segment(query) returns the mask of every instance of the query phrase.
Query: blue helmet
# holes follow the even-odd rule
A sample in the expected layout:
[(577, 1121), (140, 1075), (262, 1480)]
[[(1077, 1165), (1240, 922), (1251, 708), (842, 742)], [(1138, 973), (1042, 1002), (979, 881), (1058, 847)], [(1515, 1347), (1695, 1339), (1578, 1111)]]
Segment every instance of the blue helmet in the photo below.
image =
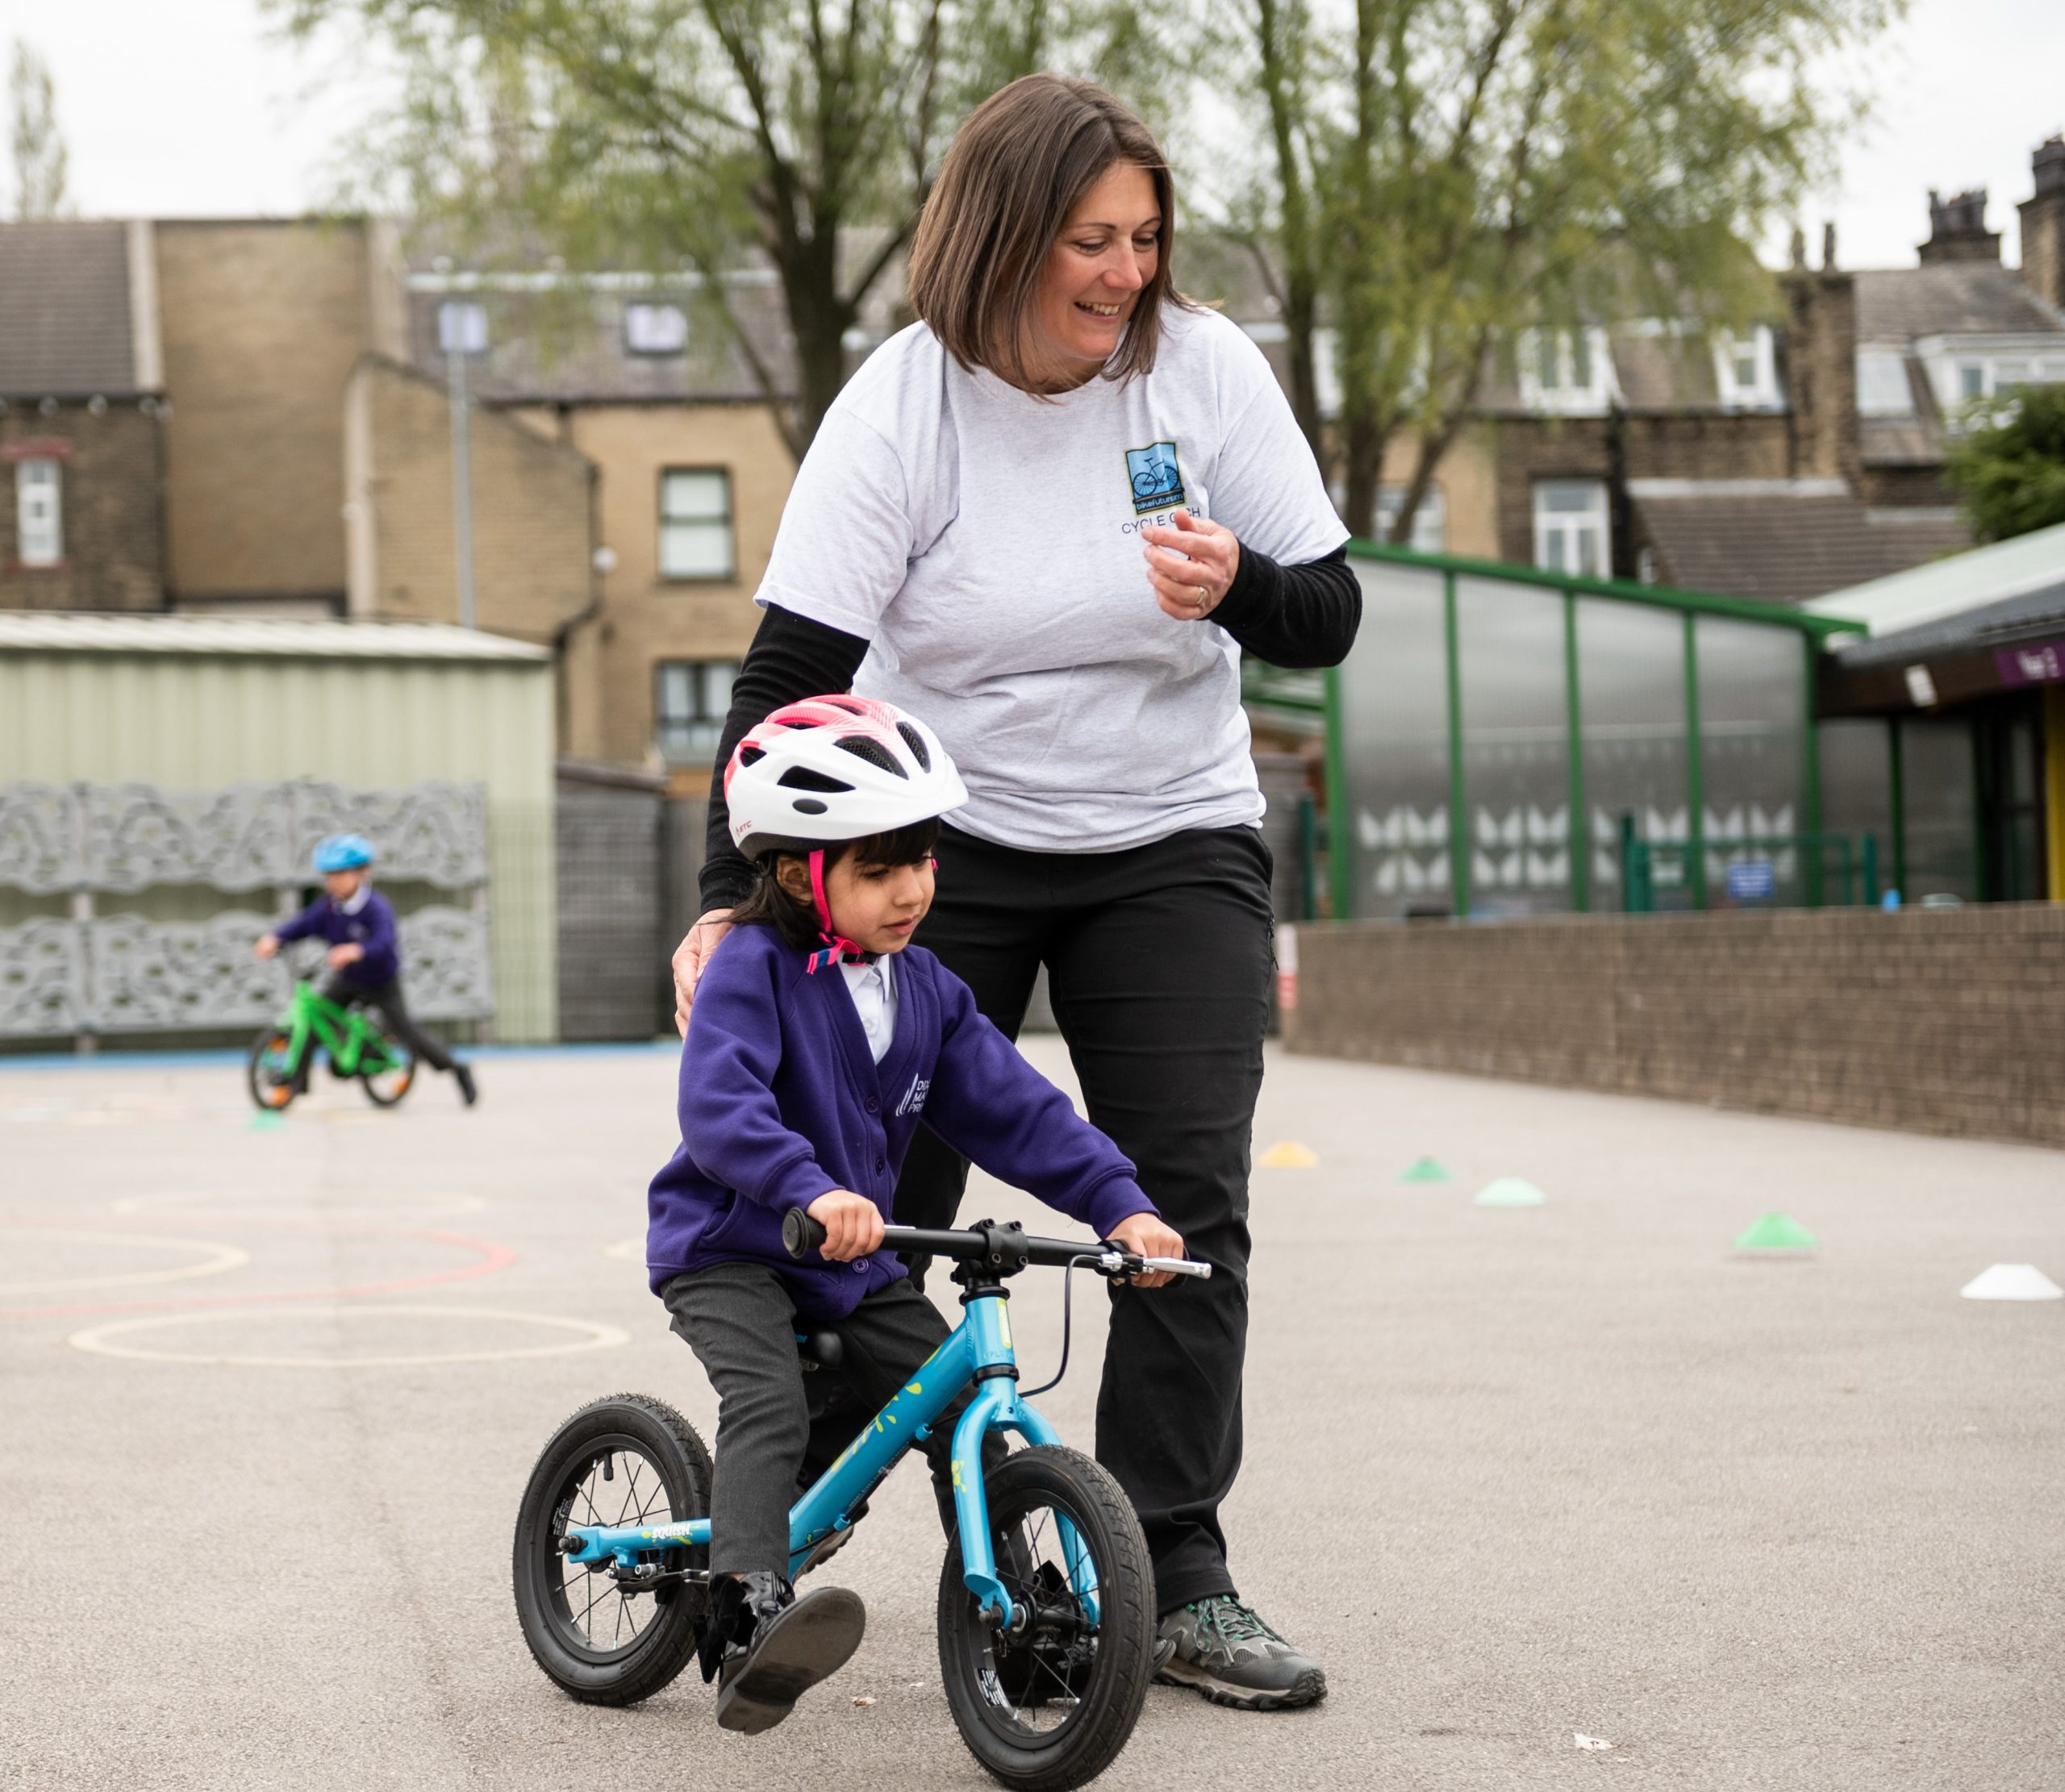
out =
[(323, 874), (365, 868), (372, 863), (375, 855), (372, 843), (357, 833), (342, 833), (327, 836), (318, 844), (313, 855), (314, 870)]

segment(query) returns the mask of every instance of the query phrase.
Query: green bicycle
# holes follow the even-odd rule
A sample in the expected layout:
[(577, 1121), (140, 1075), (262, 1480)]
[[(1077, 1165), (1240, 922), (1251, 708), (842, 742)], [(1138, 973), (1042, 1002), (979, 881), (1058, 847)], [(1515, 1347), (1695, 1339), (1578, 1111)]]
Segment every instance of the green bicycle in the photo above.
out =
[(306, 1089), (314, 1050), (319, 1044), (337, 1077), (359, 1079), (369, 1098), (377, 1106), (388, 1108), (401, 1102), (413, 1084), (415, 1065), (413, 1053), (387, 1034), (371, 1010), (343, 1006), (323, 997), (309, 981), (297, 981), (287, 1013), (258, 1035), (249, 1052), (247, 1081), (252, 1099), (261, 1110), (277, 1114)]

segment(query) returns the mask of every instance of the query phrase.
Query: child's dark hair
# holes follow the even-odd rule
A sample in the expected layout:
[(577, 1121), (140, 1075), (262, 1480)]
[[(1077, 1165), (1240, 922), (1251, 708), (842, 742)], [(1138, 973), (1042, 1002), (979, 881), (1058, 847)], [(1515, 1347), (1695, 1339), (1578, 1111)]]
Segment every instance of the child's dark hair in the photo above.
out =
[[(774, 848), (761, 853), (755, 861), (757, 877), (753, 890), (732, 910), (732, 924), (772, 926), (787, 944), (807, 950), (820, 944), (820, 925), (811, 906), (793, 897), (778, 881), (777, 869), (782, 857), (804, 857), (803, 852)], [(826, 873), (841, 861), (850, 856), (863, 865), (892, 867), (919, 863), (931, 857), (937, 845), (940, 824), (937, 817), (851, 841), (824, 844)]]

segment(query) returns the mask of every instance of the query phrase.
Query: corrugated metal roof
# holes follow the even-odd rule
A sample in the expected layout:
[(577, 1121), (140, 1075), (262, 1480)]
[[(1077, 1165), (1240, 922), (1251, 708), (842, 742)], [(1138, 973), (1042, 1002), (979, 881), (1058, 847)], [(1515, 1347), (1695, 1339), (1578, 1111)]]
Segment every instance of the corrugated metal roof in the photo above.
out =
[(63, 220), (0, 223), (0, 394), (12, 397), (127, 395), (135, 391), (127, 227), (123, 223)]
[(2065, 626), (2065, 571), (2054, 584), (1923, 624), (1852, 642), (1838, 648), (1838, 657), (1847, 665), (1899, 664), (1943, 649), (1984, 648), (2054, 634)]
[(2065, 579), (2065, 524), (2059, 524), (1831, 593), (1804, 606), (1816, 613), (1863, 622), (1875, 637), (1993, 605), (2005, 599), (2040, 590)]
[(547, 664), (552, 656), (544, 647), (486, 633), (432, 623), (318, 621), (297, 619), (0, 611), (0, 652), (110, 653), (454, 661)]

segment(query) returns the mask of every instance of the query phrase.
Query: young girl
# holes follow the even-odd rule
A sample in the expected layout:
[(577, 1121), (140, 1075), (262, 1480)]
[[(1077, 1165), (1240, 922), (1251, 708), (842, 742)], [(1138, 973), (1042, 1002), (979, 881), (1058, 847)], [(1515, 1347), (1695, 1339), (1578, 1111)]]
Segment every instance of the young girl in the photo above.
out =
[[(881, 1241), (905, 1151), (921, 1122), (982, 1167), (1141, 1256), (1182, 1256), (1183, 1241), (1158, 1218), (1125, 1158), (977, 1011), (967, 987), (910, 938), (931, 904), (938, 817), (967, 800), (961, 779), (931, 730), (886, 703), (832, 695), (781, 708), (743, 738), (725, 773), (732, 836), (760, 875), (699, 986), (682, 1063), (678, 1106), (682, 1144), (650, 1186), (649, 1278), (720, 1396), (711, 1549), (713, 1604), (701, 1652), (704, 1677), (719, 1679), (718, 1721), (751, 1734), (781, 1722), (801, 1693), (841, 1666), (861, 1640), (865, 1611), (851, 1591), (824, 1589), (798, 1600), (789, 1584), (789, 1516), (809, 1440), (810, 1416), (794, 1341), (798, 1318), (841, 1336), (845, 1381), (870, 1409), (886, 1401), (948, 1335), (945, 1322)], [(784, 1215), (802, 1206), (828, 1232), (817, 1263), (791, 1260), (781, 1240)], [(950, 1426), (940, 1426), (931, 1454), (941, 1480)]]

